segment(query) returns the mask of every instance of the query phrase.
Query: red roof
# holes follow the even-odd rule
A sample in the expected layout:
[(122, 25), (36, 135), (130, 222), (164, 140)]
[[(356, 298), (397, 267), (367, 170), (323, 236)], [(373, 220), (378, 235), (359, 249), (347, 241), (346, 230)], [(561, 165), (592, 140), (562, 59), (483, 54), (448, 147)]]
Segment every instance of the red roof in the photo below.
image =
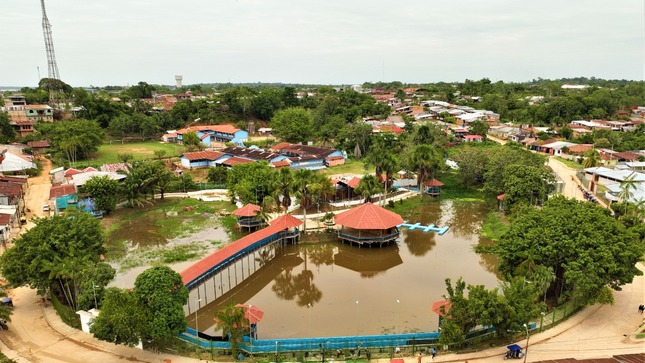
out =
[(250, 203), (234, 211), (233, 214), (240, 217), (248, 217), (255, 216), (261, 211), (261, 207)]
[(213, 151), (199, 151), (197, 152), (189, 152), (181, 155), (190, 161), (201, 160), (215, 160), (225, 154), (219, 152)]
[(71, 168), (69, 169), (68, 169), (64, 172), (64, 176), (66, 177), (82, 173), (82, 171), (77, 169)]
[(288, 159), (285, 159), (271, 163), (271, 165), (275, 168), (289, 167), (291, 165)]
[(359, 184), (362, 178), (354, 177), (352, 179), (345, 183), (348, 186), (353, 189), (355, 189)]
[(60, 185), (51, 187), (50, 192), (49, 199), (55, 198), (76, 193), (76, 188), (74, 184), (62, 184), (64, 185)]
[(15, 183), (24, 184), (28, 182), (27, 178), (17, 177), (10, 176), (0, 175), (0, 182), (4, 182)]
[(181, 272), (182, 280), (185, 285), (189, 283), (208, 271), (208, 270), (224, 261), (230, 257), (265, 238), (282, 231), (285, 229), (278, 223), (259, 230), (231, 243), (216, 251), (190, 266)]
[(41, 140), (39, 141), (31, 141), (27, 142), (27, 145), (33, 148), (46, 148), (50, 147), (49, 142), (46, 140)]
[(12, 214), (0, 214), (0, 226), (5, 226), (9, 224), (11, 219)]
[(281, 227), (282, 229), (286, 229), (299, 226), (300, 225), (304, 222), (288, 214), (285, 214), (270, 222), (269, 222), (271, 226)]
[(451, 304), (449, 300), (441, 300), (433, 303), (432, 307), (432, 311), (441, 316), (445, 316), (449, 310)]
[(249, 159), (237, 157), (232, 157), (223, 161), (222, 162), (223, 165), (233, 166), (235, 165), (254, 162), (254, 161)]
[(233, 134), (241, 130), (231, 125), (227, 124), (221, 125), (210, 125), (196, 126), (192, 126), (176, 131), (177, 134), (184, 134), (193, 131), (197, 132), (198, 131), (211, 131), (224, 133)]
[(478, 139), (482, 139), (484, 138), (480, 135), (464, 135), (463, 137), (466, 139), (470, 139), (474, 140)]
[(405, 221), (397, 214), (372, 203), (366, 203), (362, 205), (336, 215), (334, 219), (336, 223), (345, 226), (356, 229), (368, 229), (383, 230), (391, 228), (401, 224)]
[(445, 185), (441, 182), (435, 179), (431, 179), (433, 180), (427, 181), (424, 184), (424, 185), (430, 187), (438, 187), (443, 186)]
[(0, 183), (0, 194), (2, 195), (15, 196), (21, 195), (23, 191), (23, 188), (21, 184), (15, 183)]

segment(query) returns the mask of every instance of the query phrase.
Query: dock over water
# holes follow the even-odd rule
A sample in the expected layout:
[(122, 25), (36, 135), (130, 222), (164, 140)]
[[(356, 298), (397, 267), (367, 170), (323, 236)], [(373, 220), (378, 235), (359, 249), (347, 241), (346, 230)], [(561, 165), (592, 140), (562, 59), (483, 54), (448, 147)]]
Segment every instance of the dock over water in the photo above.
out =
[(417, 223), (413, 224), (407, 223), (407, 221), (404, 221), (404, 223), (397, 226), (399, 228), (408, 228), (409, 230), (413, 230), (418, 229), (423, 230), (424, 233), (432, 232), (436, 232), (438, 235), (442, 235), (446, 233), (449, 229), (449, 227), (448, 226), (442, 227), (438, 227), (433, 224), (432, 224), (428, 226), (421, 225), (421, 223)]

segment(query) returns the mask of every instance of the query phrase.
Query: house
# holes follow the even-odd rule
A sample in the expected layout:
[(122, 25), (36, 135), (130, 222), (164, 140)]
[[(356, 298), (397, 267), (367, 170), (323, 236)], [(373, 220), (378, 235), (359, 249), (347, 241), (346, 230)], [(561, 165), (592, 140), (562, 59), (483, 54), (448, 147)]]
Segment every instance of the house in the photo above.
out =
[(605, 197), (611, 201), (616, 201), (620, 200), (619, 196), (623, 190), (621, 183), (628, 179), (634, 182), (634, 188), (631, 192), (631, 195), (627, 201), (637, 203), (645, 199), (645, 174), (629, 170), (613, 169), (601, 166), (599, 167), (587, 168), (583, 170), (585, 178), (589, 181), (589, 189), (594, 193), (598, 194), (601, 190), (600, 186), (606, 188)]
[(562, 149), (572, 147), (577, 145), (577, 144), (569, 142), (563, 141), (556, 141), (550, 143), (541, 145), (541, 150), (539, 151), (546, 153), (550, 155), (558, 156), (562, 156), (563, 152)]
[(162, 141), (168, 143), (177, 143), (178, 141), (178, 134), (174, 131), (170, 132), (169, 130), (169, 132), (163, 135), (162, 136)]
[(35, 155), (40, 155), (44, 154), (46, 150), (50, 147), (49, 142), (46, 140), (40, 140), (38, 141), (31, 141), (27, 142), (27, 145), (32, 148), (34, 156)]
[(26, 170), (31, 169), (35, 169), (36, 167), (35, 163), (33, 163), (31, 157), (24, 155), (19, 155), (14, 153), (7, 149), (3, 149), (5, 150), (0, 151), (0, 173), (11, 173), (18, 174), (16, 173), (24, 174)]
[[(237, 145), (243, 145), (243, 142), (248, 140), (248, 132), (227, 124), (221, 125), (192, 126), (179, 130), (175, 132), (177, 141), (176, 142), (183, 145), (183, 135), (190, 132), (195, 132), (205, 146), (211, 147), (211, 143), (216, 142), (226, 143), (227, 142), (231, 142)], [(172, 140), (172, 132), (163, 136), (169, 135), (164, 140)]]
[(300, 168), (312, 169), (313, 170), (332, 166), (345, 164), (346, 156), (343, 151), (330, 148), (310, 146), (311, 145), (305, 145), (285, 143), (279, 143), (271, 148), (271, 150), (289, 157), (290, 167), (295, 169)]
[(214, 151), (199, 151), (197, 152), (193, 152), (183, 153), (180, 157), (182, 167), (189, 169), (197, 168), (210, 167), (215, 166), (215, 161), (226, 155), (222, 153)]
[(78, 198), (76, 186), (73, 184), (64, 184), (60, 185), (51, 186), (50, 191), (49, 200), (54, 203), (55, 209), (54, 208), (55, 213), (59, 213), (61, 211), (67, 209), (71, 205), (76, 205), (78, 202)]
[(92, 171), (88, 171), (86, 172), (78, 173), (71, 175), (72, 182), (78, 187), (83, 186), (90, 178), (97, 177), (106, 176), (114, 180), (121, 180), (126, 178), (126, 175), (124, 174), (110, 172)]
[(13, 107), (8, 111), (11, 126), (12, 126), (16, 133), (17, 137), (23, 137), (33, 133), (35, 124), (40, 121), (43, 122), (53, 122), (53, 108), (47, 105), (22, 105)]
[(483, 136), (479, 135), (472, 135), (468, 134), (463, 136), (463, 141), (466, 142), (483, 142)]
[(23, 198), (24, 194), (22, 185), (15, 183), (0, 183), (0, 205), (13, 206), (17, 206), (21, 211), (24, 206), (24, 202)]

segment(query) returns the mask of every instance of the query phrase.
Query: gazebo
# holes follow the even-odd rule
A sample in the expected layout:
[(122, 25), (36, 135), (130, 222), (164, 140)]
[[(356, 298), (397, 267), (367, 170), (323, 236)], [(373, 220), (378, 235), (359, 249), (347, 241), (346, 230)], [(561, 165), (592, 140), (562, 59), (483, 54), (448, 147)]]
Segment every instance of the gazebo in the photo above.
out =
[(435, 179), (431, 179), (431, 180), (425, 182), (424, 185), (426, 186), (425, 193), (432, 196), (439, 196), (441, 192), (441, 188), (444, 184), (441, 182)]
[(258, 216), (261, 210), (260, 206), (249, 203), (242, 207), (234, 211), (233, 214), (237, 216), (237, 222), (240, 228), (248, 228), (249, 230), (260, 227), (263, 223), (262, 219)]
[(336, 224), (342, 226), (338, 231), (338, 237), (342, 242), (354, 245), (370, 247), (376, 245), (380, 247), (394, 242), (399, 236), (399, 230), (397, 226), (404, 223), (402, 218), (397, 214), (372, 203), (367, 203), (336, 215), (334, 219)]
[(298, 241), (300, 236), (300, 232), (297, 227), (303, 223), (303, 221), (288, 214), (285, 214), (269, 222), (270, 226), (280, 229), (281, 233), (283, 233), (283, 238), (286, 244), (294, 244)]

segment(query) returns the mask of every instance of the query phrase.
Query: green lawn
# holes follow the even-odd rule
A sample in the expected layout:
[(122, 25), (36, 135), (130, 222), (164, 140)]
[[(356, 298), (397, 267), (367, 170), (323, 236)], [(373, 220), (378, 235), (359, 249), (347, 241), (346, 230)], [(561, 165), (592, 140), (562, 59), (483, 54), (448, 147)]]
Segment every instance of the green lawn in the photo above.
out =
[(582, 165), (575, 162), (571, 160), (560, 157), (555, 157), (556, 160), (564, 164), (568, 167), (574, 169), (581, 169), (582, 167)]
[(365, 165), (363, 161), (359, 160), (351, 159), (347, 159), (345, 164), (323, 169), (323, 173), (326, 175), (343, 174), (347, 173), (358, 174), (372, 173), (375, 171), (374, 167), (369, 167), (365, 170)]
[(154, 151), (161, 150), (165, 151), (165, 157), (176, 157), (180, 155), (183, 150), (182, 146), (175, 144), (167, 144), (154, 141), (147, 142), (102, 144), (97, 152), (92, 159), (81, 161), (78, 165), (97, 166), (107, 163), (113, 163), (120, 162), (116, 154), (131, 154), (134, 156), (134, 160), (142, 160), (155, 158)]

